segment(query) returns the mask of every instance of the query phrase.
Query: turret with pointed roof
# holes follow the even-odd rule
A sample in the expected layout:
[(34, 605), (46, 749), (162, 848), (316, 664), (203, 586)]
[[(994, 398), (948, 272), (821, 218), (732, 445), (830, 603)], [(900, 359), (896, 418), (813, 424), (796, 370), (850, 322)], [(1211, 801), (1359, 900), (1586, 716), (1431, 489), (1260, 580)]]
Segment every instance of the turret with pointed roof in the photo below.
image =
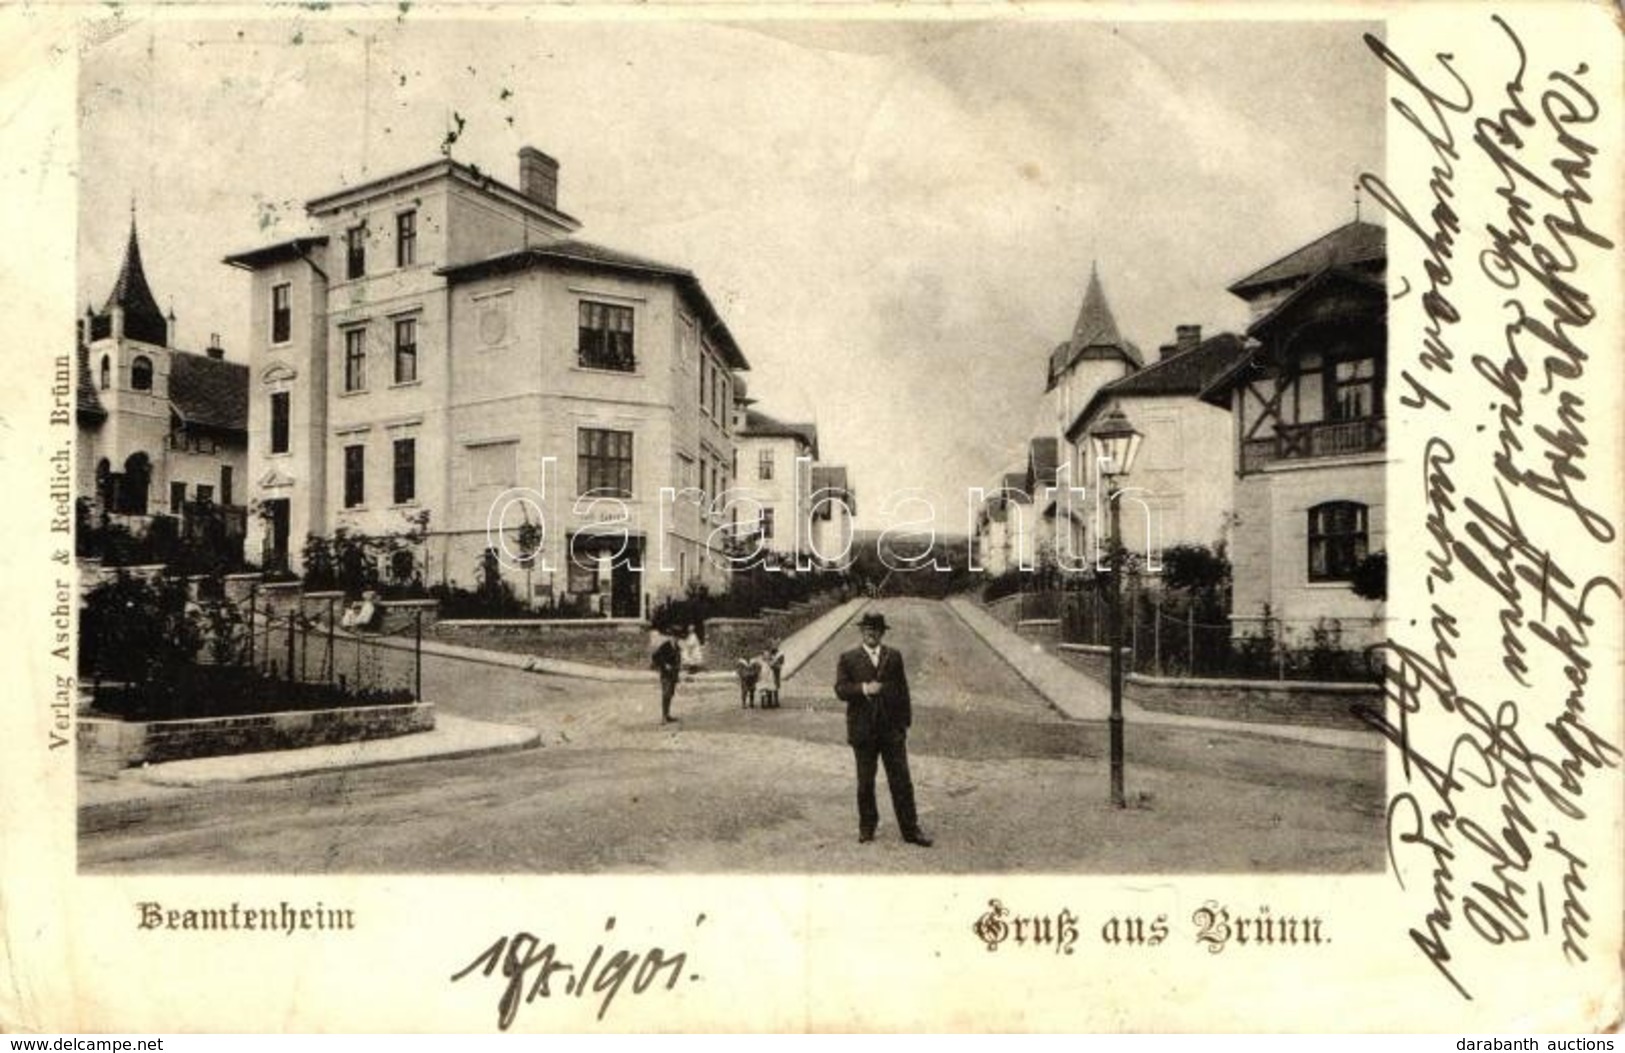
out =
[(1122, 337), (1110, 307), (1106, 299), (1096, 266), (1092, 265), (1090, 277), (1082, 304), (1069, 339), (1056, 347), (1052, 353), (1049, 368), (1048, 386), (1053, 388), (1065, 372), (1081, 361), (1088, 359), (1120, 359), (1136, 370), (1144, 364), (1138, 347)]
[(169, 325), (152, 292), (143, 267), (133, 206), (130, 229), (123, 262), (118, 277), (102, 311), (92, 315), (92, 332), (95, 337), (115, 335), (113, 322), (116, 310), (122, 313), (122, 336), (160, 346), (168, 346)]

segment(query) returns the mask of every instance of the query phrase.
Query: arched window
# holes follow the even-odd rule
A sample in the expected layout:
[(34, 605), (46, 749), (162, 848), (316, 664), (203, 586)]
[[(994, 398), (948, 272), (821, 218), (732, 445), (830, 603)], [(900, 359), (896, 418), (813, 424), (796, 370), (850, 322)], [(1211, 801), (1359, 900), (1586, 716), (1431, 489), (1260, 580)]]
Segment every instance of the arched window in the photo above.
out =
[(119, 512), (132, 515), (146, 515), (151, 464), (150, 459), (146, 453), (137, 451), (126, 460), (122, 482), (118, 489), (120, 504)]
[(100, 360), (99, 374), (99, 386), (101, 390), (108, 390), (110, 386), (111, 374), (111, 366), (109, 356), (103, 355)]
[(110, 463), (107, 458), (100, 458), (97, 463), (95, 470), (95, 481), (97, 497), (103, 513), (113, 510), (115, 485)]
[(1355, 567), (1366, 557), (1368, 549), (1368, 510), (1366, 505), (1350, 501), (1332, 501), (1313, 506), (1308, 513), (1308, 580), (1312, 582), (1331, 582), (1352, 580)]
[(131, 385), (134, 390), (143, 391), (151, 390), (153, 385), (153, 367), (150, 359), (145, 356), (136, 356), (132, 362), (131, 369)]

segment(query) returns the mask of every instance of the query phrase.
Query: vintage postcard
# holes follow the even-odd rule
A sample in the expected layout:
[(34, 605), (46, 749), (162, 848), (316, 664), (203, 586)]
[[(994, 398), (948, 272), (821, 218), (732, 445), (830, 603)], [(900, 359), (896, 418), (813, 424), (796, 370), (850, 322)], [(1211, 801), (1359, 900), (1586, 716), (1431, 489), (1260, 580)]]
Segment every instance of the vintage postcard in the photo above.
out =
[(0, 1027), (8, 1031), (1433, 1031), (1507, 1034), (1617, 1031), (1622, 1010), (1622, 321), (1622, 66), (1616, 11), (1571, 4), (860, 6), (61, 5), (0, 14), (5, 241), (0, 274), (10, 372), (0, 391), (8, 705), (3, 708)]

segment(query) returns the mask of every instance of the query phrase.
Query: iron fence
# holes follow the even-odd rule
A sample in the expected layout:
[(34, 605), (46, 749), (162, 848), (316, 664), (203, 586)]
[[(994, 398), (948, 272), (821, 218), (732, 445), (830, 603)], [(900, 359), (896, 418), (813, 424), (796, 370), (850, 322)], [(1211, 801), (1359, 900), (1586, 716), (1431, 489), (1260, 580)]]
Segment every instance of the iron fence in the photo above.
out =
[[(1139, 674), (1176, 677), (1373, 682), (1380, 678), (1380, 662), (1335, 620), (1288, 620), (1265, 615), (1235, 626), (1214, 597), (1147, 588), (1132, 576), (1124, 583), (1122, 643), (1128, 650), (1128, 669)], [(1058, 612), (1062, 642), (1108, 647), (1108, 594), (1102, 587), (1052, 593)]]
[(337, 596), (326, 598), (312, 609), (302, 606), (280, 610), (263, 602), (257, 591), (215, 631), (228, 633), (224, 641), (212, 636), (206, 650), (212, 649), (227, 661), (255, 671), (254, 683), (269, 692), (284, 684), (321, 686), (352, 704), (362, 704), (422, 700), (422, 613), (415, 609), (407, 632), (386, 638), (343, 628), (344, 605)]
[(155, 576), (120, 575), (88, 591), (81, 613), (79, 667), (99, 713), (134, 720), (173, 720), (261, 714), (272, 712), (405, 703), (422, 699), (422, 614), (414, 607), (389, 643), (375, 635), (346, 631), (341, 625), (339, 596), (323, 600), (288, 591), (275, 599), (257, 587), (245, 596), (227, 596), (223, 583)]

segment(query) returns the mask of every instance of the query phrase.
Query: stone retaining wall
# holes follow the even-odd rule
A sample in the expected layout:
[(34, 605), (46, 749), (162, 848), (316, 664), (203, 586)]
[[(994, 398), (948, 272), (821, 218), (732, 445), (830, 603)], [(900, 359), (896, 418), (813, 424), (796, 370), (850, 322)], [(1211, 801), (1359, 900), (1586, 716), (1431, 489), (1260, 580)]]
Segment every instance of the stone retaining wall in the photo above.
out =
[(1363, 705), (1381, 711), (1382, 689), (1378, 686), (1310, 683), (1306, 682), (1258, 682), (1171, 680), (1128, 676), (1125, 696), (1147, 710), (1248, 722), (1290, 724), (1369, 731), (1370, 727), (1352, 713), (1354, 706)]
[[(1148, 710), (1237, 721), (1292, 724), (1367, 731), (1367, 726), (1351, 712), (1354, 706), (1363, 704), (1380, 709), (1383, 688), (1374, 684), (1153, 677), (1127, 672), (1128, 648), (1124, 648), (1126, 698)], [(1066, 662), (1102, 683), (1109, 682), (1109, 649), (1103, 646), (1066, 644), (1054, 652)]]
[(140, 722), (81, 717), (77, 728), (79, 768), (106, 773), (147, 763), (334, 744), (390, 737), (430, 730), (436, 725), (432, 702), (188, 720)]
[[(576, 620), (524, 621), (492, 620), (443, 620), (433, 626), (432, 637), (450, 644), (562, 659), (627, 670), (648, 670), (654, 642), (649, 625), (637, 620), (580, 619)], [(759, 653), (768, 643), (785, 639), (826, 608), (800, 604), (793, 611), (757, 618), (716, 618), (707, 620), (705, 646), (707, 669), (731, 672), (739, 658)]]

